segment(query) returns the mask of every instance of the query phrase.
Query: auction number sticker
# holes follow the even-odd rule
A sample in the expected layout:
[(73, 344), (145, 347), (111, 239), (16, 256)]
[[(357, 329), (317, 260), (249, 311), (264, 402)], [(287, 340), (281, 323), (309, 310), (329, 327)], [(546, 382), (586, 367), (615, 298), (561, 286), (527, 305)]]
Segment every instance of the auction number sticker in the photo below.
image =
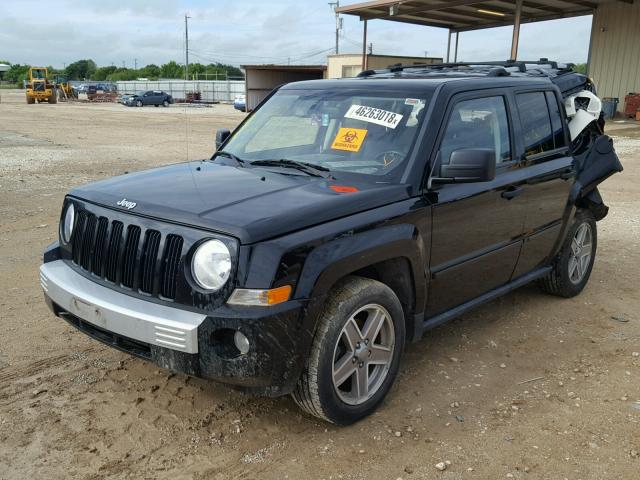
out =
[(332, 149), (343, 150), (353, 152), (357, 152), (359, 151), (368, 132), (366, 129), (344, 128), (340, 128), (331, 146)]
[(357, 105), (352, 105), (345, 115), (346, 118), (354, 119), (376, 124), (395, 129), (403, 117), (403, 115), (389, 111), (372, 107)]

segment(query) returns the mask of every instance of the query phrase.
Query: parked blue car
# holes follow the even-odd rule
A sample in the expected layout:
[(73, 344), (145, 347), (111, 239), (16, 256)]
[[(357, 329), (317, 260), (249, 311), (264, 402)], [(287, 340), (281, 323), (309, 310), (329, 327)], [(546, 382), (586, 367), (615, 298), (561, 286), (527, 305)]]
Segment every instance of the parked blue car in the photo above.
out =
[(244, 94), (239, 94), (241, 95), (236, 95), (234, 101), (234, 108), (243, 112), (246, 112), (246, 95)]

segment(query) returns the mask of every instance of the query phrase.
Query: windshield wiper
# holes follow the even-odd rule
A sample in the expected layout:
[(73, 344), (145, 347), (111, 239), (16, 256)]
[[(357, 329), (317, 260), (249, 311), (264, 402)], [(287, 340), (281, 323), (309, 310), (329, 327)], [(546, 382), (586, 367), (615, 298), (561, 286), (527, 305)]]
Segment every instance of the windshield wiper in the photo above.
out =
[(273, 159), (274, 160), (258, 160), (250, 162), (252, 166), (273, 166), (287, 168), (292, 168), (308, 174), (308, 175), (326, 178), (330, 177), (329, 173), (330, 169), (323, 166), (287, 159), (281, 159), (277, 160)]
[(214, 158), (219, 155), (228, 158), (232, 159), (238, 165), (236, 166), (245, 167), (248, 162), (245, 160), (241, 159), (232, 153), (227, 151), (221, 150), (222, 151), (218, 151), (214, 154)]

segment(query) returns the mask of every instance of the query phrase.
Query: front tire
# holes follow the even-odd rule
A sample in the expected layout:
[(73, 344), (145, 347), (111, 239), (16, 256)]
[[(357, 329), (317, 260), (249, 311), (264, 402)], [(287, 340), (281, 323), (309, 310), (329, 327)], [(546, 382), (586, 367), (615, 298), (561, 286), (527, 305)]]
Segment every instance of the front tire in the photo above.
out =
[(391, 289), (384, 284), (375, 280), (358, 277), (348, 277), (333, 289), (319, 321), (312, 345), (310, 354), (298, 384), (292, 395), (295, 402), (307, 413), (336, 424), (351, 424), (372, 413), (380, 404), (390, 389), (397, 375), (405, 340), (405, 327), (403, 310), (397, 297)]
[(136, 101), (136, 107), (143, 107), (143, 102), (141, 100), (137, 100), (139, 101)]
[(564, 243), (553, 265), (552, 271), (540, 281), (542, 290), (553, 295), (569, 298), (576, 296), (583, 290), (589, 279), (594, 263), (597, 247), (597, 227), (593, 213), (588, 210), (580, 210), (576, 216), (575, 220), (568, 232)]
[(165, 108), (168, 107), (169, 107), (169, 103), (168, 100), (165, 99), (162, 104), (164, 108), (165, 106)]

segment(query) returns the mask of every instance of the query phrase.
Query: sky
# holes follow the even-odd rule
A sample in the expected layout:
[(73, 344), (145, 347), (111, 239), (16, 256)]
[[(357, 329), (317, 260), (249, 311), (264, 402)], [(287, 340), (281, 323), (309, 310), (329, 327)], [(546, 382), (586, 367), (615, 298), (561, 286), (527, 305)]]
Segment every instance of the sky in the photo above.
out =
[[(33, 65), (52, 65), (59, 68), (79, 59), (91, 58), (100, 66), (113, 65), (129, 67), (165, 63), (171, 60), (184, 62), (184, 15), (189, 14), (189, 46), (191, 62), (241, 64), (271, 63), (312, 64), (324, 63), (335, 43), (335, 17), (326, 0), (99, 0), (95, 1), (57, 0), (41, 14), (27, 13), (43, 11), (43, 0), (0, 0), (0, 60)], [(586, 63), (592, 16), (587, 16), (522, 25), (519, 58), (525, 59), (550, 58), (563, 62)], [(373, 43), (373, 53), (441, 57), (446, 56), (447, 30), (376, 20), (369, 22), (368, 41)], [(502, 60), (509, 58), (512, 29), (508, 27), (460, 33), (459, 61)], [(346, 15), (340, 41), (341, 53), (362, 52), (362, 24), (357, 17)], [(342, 0), (345, 6), (360, 0)]]

